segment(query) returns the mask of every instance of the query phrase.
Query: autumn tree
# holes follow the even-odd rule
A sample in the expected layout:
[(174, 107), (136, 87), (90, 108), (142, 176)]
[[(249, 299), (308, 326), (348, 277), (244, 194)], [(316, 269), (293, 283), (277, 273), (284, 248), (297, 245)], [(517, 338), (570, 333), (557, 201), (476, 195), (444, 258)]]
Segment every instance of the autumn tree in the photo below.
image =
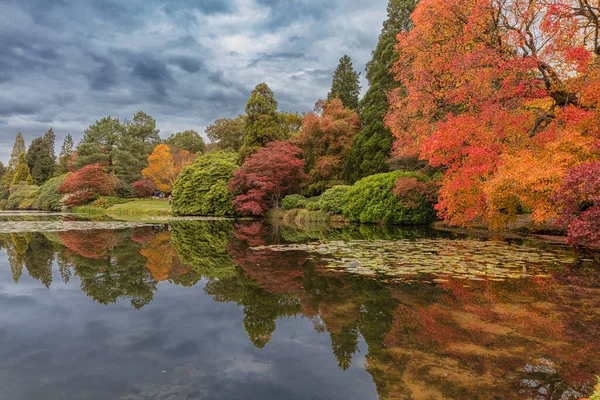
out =
[(204, 153), (206, 149), (206, 145), (203, 139), (197, 131), (191, 130), (186, 130), (186, 131), (173, 134), (170, 135), (168, 139), (165, 140), (165, 144), (174, 147), (187, 151), (193, 154), (197, 154)]
[(444, 171), (437, 208), (440, 215), (452, 224), (466, 225), (481, 221), (499, 229), (513, 221), (520, 209), (530, 209), (533, 221), (546, 222), (557, 216), (552, 196), (569, 170), (581, 163), (598, 160), (598, 90), (600, 86), (598, 34), (600, 30), (598, 12), (577, 1), (507, 2), (421, 0), (412, 15), (413, 29), (398, 36), (399, 57), (393, 72), (403, 87), (392, 91), (387, 123), (396, 137), (396, 157), (416, 155)]
[(25, 182), (30, 186), (33, 182), (27, 162), (26, 154), (24, 152), (20, 154), (12, 179), (11, 185), (16, 185), (21, 182)]
[(72, 136), (69, 134), (67, 134), (61, 146), (61, 150), (59, 154), (57, 171), (59, 175), (65, 174), (69, 172), (71, 168), (71, 163), (73, 162), (74, 150), (74, 142)]
[(282, 139), (282, 131), (277, 110), (278, 104), (272, 91), (266, 83), (261, 83), (253, 90), (247, 103), (246, 108), (244, 144), (240, 150), (240, 153), (244, 158), (249, 156), (268, 143), (274, 141)]
[(156, 185), (152, 181), (148, 180), (141, 180), (133, 183), (132, 188), (134, 196), (138, 198), (146, 198), (151, 197), (155, 193), (156, 189)]
[(323, 103), (320, 109), (305, 116), (303, 123), (302, 132), (293, 142), (304, 150), (306, 161), (306, 168), (311, 178), (309, 190), (314, 193), (319, 193), (330, 187), (344, 183), (343, 174), (343, 165), (355, 138), (360, 129), (360, 123), (357, 114), (344, 106), (339, 98), (335, 98), (329, 102)]
[(58, 188), (58, 192), (65, 195), (62, 201), (64, 205), (70, 207), (84, 204), (102, 195), (114, 195), (115, 188), (118, 186), (118, 182), (108, 174), (102, 166), (96, 165), (88, 165), (73, 173), (67, 176)]
[(563, 226), (568, 228), (569, 242), (575, 245), (583, 245), (600, 248), (600, 161), (581, 164), (569, 170), (563, 179), (559, 188), (554, 195), (554, 199), (560, 210), (561, 217), (557, 222)]
[(42, 137), (38, 137), (32, 141), (27, 152), (27, 162), (32, 175), (33, 181), (36, 185), (41, 185), (53, 176), (57, 169), (55, 150), (55, 141), (56, 137), (51, 127)]
[(326, 100), (330, 101), (338, 97), (342, 102), (344, 106), (354, 111), (358, 110), (360, 90), (361, 90), (359, 78), (360, 74), (354, 70), (351, 59), (348, 55), (345, 55), (339, 59), (339, 64), (334, 72), (332, 85)]
[(384, 24), (376, 47), (372, 54), (372, 58), (366, 66), (366, 77), (369, 83), (369, 87), (359, 106), (359, 115), (363, 128), (354, 141), (350, 152), (345, 162), (345, 176), (351, 183), (369, 175), (389, 171), (388, 160), (392, 149), (393, 137), (391, 130), (384, 125), (384, 119), (389, 107), (388, 93), (392, 90), (399, 87), (400, 83), (394, 79), (394, 75), (390, 70), (398, 58), (398, 53), (394, 50), (397, 43), (396, 35), (400, 32), (410, 30), (412, 23), (410, 16), (416, 5), (416, 0), (389, 0), (387, 11), (388, 16)]
[(304, 162), (301, 149), (287, 142), (274, 141), (259, 150), (245, 161), (240, 170), (236, 171), (228, 187), (230, 191), (237, 195), (233, 202), (236, 209), (241, 215), (262, 215), (270, 208), (278, 208), (281, 200), (285, 195), (299, 191), (302, 184), (309, 179), (304, 172)]
[(245, 115), (240, 115), (235, 118), (224, 118), (216, 120), (214, 124), (207, 127), (205, 131), (212, 144), (218, 150), (238, 152), (244, 143), (245, 129)]
[(183, 168), (192, 164), (196, 156), (188, 151), (169, 146), (165, 144), (159, 144), (148, 158), (148, 167), (142, 171), (142, 175), (147, 179), (151, 180), (161, 192), (171, 193), (176, 180)]

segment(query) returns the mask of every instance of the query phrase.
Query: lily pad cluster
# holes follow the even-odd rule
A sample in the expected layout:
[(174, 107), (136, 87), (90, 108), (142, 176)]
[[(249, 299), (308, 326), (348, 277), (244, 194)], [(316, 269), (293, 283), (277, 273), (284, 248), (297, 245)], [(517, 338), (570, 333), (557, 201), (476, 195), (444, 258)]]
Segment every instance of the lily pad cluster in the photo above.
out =
[(418, 239), (416, 240), (336, 241), (278, 245), (255, 247), (254, 250), (291, 251), (304, 251), (310, 253), (313, 259), (318, 259), (330, 270), (364, 275), (383, 276), (395, 281), (405, 281), (420, 280), (426, 275), (433, 282), (442, 283), (451, 278), (471, 280), (503, 281), (507, 279), (517, 279), (531, 277), (548, 277), (549, 270), (575, 262), (566, 252), (522, 246), (500, 241), (488, 241), (440, 239)]

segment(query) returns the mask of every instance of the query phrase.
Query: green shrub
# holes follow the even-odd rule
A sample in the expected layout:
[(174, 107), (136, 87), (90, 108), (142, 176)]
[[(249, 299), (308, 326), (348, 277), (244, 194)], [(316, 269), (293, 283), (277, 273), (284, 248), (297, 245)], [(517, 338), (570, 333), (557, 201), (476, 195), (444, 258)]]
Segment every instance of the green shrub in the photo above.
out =
[(233, 197), (227, 189), (227, 185), (233, 174), (238, 168), (238, 154), (229, 152), (211, 152), (198, 157), (191, 166), (184, 168), (174, 186), (172, 203), (174, 215), (204, 215), (219, 216), (234, 215)]
[(0, 210), (5, 210), (7, 206), (7, 199), (0, 199)]
[(414, 178), (419, 182), (426, 182), (430, 179), (422, 174), (410, 172), (396, 171), (388, 173), (384, 173), (368, 176), (355, 183), (347, 193), (348, 198), (342, 213), (354, 222), (369, 223), (381, 223), (402, 225), (425, 224), (434, 220), (435, 214), (431, 202), (424, 198), (417, 204), (413, 204), (415, 199), (411, 199), (411, 204), (406, 203), (403, 199), (394, 194), (397, 181), (401, 178)]
[(310, 211), (319, 211), (320, 209), (320, 196), (317, 196), (306, 199), (306, 203), (305, 208)]
[(118, 187), (116, 188), (115, 192), (117, 196), (118, 197), (124, 199), (129, 199), (134, 198), (134, 193), (131, 184), (124, 182), (120, 182)]
[(282, 201), (281, 208), (285, 210), (289, 210), (301, 208), (305, 208), (306, 204), (306, 199), (304, 196), (297, 194), (291, 194), (293, 195), (288, 195), (284, 197)]
[(35, 185), (30, 185), (23, 181), (19, 183), (10, 187), (10, 194), (8, 199), (6, 208), (10, 210), (14, 210), (21, 209), (23, 210), (32, 209), (37, 198), (39, 187)]
[(343, 214), (343, 209), (346, 204), (348, 200), (348, 194), (352, 186), (342, 185), (336, 185), (324, 192), (320, 197), (320, 202), (319, 200), (321, 210), (332, 214)]
[(112, 197), (104, 196), (106, 197), (101, 197), (97, 199), (90, 204), (93, 207), (101, 208), (103, 209), (107, 209), (117, 204), (121, 204), (133, 201), (133, 199), (128, 199), (116, 197)]
[(39, 210), (52, 211), (60, 211), (62, 207), (61, 199), (63, 198), (63, 194), (58, 193), (58, 188), (63, 182), (67, 174), (61, 176), (53, 178), (44, 183), (40, 188), (39, 193), (37, 199), (35, 203), (35, 208)]

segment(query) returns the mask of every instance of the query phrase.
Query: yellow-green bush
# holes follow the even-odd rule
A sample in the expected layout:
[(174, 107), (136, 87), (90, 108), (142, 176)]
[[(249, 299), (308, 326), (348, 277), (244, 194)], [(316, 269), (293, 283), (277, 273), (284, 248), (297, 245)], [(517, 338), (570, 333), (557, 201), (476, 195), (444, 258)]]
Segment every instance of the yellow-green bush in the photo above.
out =
[(233, 197), (227, 189), (227, 184), (233, 176), (233, 172), (238, 169), (238, 154), (227, 152), (211, 152), (198, 157), (191, 166), (185, 168), (178, 177), (174, 187), (172, 204), (174, 215), (204, 215), (219, 216), (234, 215)]
[(7, 201), (6, 209), (13, 210), (22, 209), (20, 210), (25, 210), (34, 208), (34, 205), (37, 198), (39, 187), (35, 185), (30, 185), (23, 181), (19, 183), (10, 187), (10, 193), (9, 197)]

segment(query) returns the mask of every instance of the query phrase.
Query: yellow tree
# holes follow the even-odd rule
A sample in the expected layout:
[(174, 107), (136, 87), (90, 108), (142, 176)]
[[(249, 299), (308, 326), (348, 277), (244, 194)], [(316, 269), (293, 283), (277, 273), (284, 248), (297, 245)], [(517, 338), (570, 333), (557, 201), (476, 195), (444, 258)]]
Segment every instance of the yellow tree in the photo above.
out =
[(145, 178), (151, 180), (161, 192), (170, 193), (180, 172), (187, 166), (191, 165), (197, 156), (185, 150), (163, 144), (154, 147), (153, 153), (148, 157), (148, 167), (141, 171)]

